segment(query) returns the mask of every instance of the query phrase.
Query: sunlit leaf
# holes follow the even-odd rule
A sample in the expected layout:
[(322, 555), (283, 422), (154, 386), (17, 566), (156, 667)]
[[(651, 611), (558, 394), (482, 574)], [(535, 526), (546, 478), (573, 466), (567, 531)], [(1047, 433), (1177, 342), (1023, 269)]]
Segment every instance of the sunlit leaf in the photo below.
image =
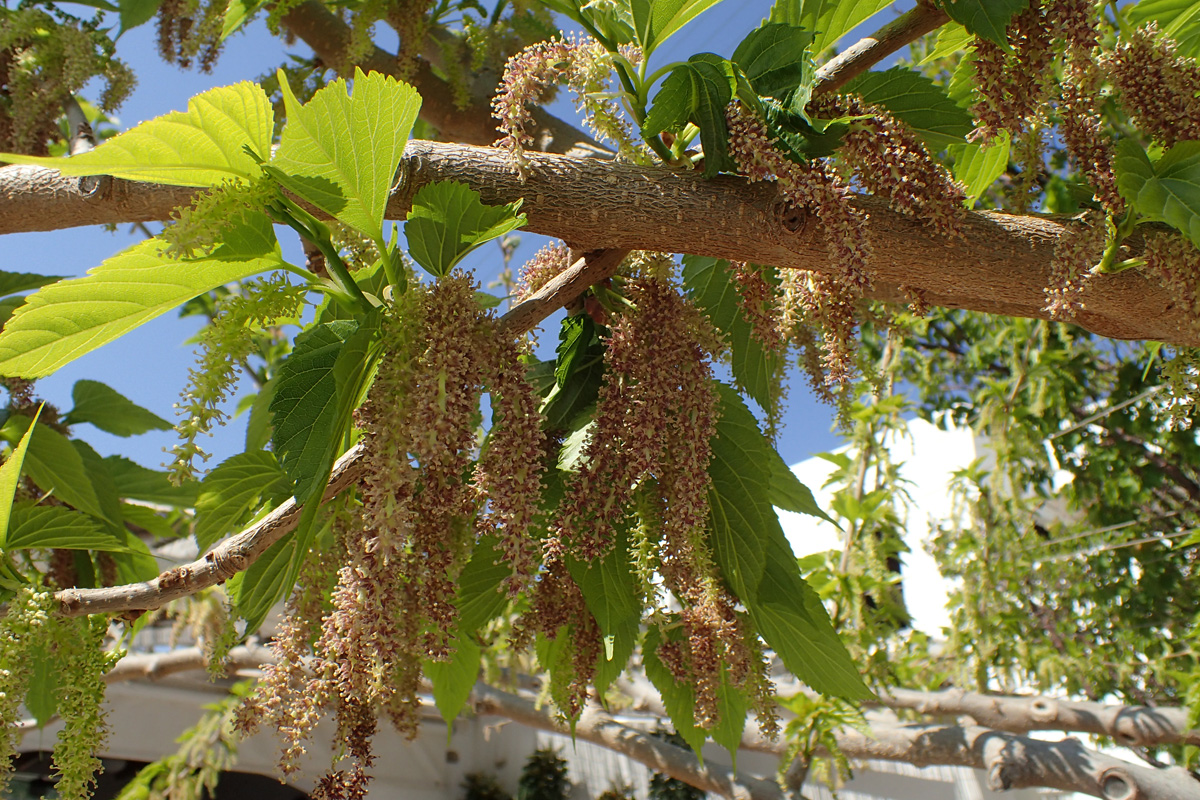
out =
[(1151, 21), (1157, 22), (1159, 33), (1174, 40), (1177, 46), (1178, 55), (1190, 58), (1200, 57), (1200, 4), (1192, 0), (1139, 0), (1139, 2), (1126, 4), (1119, 13), (1126, 13), (1131, 24), (1136, 27), (1140, 27)]
[(280, 267), (283, 262), (269, 222), (263, 217), (229, 230), (224, 244), (205, 258), (172, 260), (159, 254), (163, 242), (156, 239), (144, 241), (110, 258), (81, 278), (61, 281), (45, 287), (29, 297), (0, 332), (0, 374), (33, 378), (47, 376), (66, 364), (204, 292), (263, 271)]
[(1010, 148), (1010, 137), (1008, 131), (1000, 131), (989, 143), (954, 144), (950, 146), (949, 153), (955, 159), (952, 169), (955, 179), (963, 184), (966, 189), (966, 207), (973, 208), (977, 203), (979, 198), (1006, 170), (1009, 162)]
[(301, 106), (292, 92), (284, 73), (280, 72), (279, 81), (288, 115), (278, 151), (270, 163), (273, 172), (291, 191), (371, 238), (381, 238), (383, 215), (396, 170), (421, 104), (420, 97), (414, 88), (376, 71), (366, 74), (356, 68), (352, 98), (346, 81), (339, 78), (316, 92), (310, 101)]
[(1001, 45), (1007, 48), (1007, 28), (1014, 15), (1028, 8), (1030, 0), (955, 0), (942, 4), (941, 7), (951, 19), (961, 24), (971, 33)]
[(647, 57), (659, 46), (693, 19), (706, 10), (718, 4), (721, 0), (631, 0), (630, 5), (632, 12), (634, 28), (638, 41)]
[(6, 549), (10, 517), (16, 490), (20, 480), (23, 465), (35, 424), (41, 413), (43, 407), (39, 406), (33, 420), (0, 468), (0, 551)]
[(111, 551), (124, 549), (125, 542), (107, 530), (96, 520), (88, 515), (59, 506), (36, 505), (28, 502), (14, 505), (7, 539), (4, 546), (5, 551), (36, 548), (50, 548)]
[(472, 637), (459, 635), (455, 640), (455, 651), (449, 661), (426, 661), (423, 665), (424, 672), (432, 684), (432, 692), (436, 707), (447, 725), (451, 725), (465, 705), (478, 678), (482, 657), (482, 650)]
[(867, 103), (881, 105), (910, 127), (935, 149), (961, 142), (973, 129), (973, 118), (969, 112), (955, 103), (943, 88), (936, 85), (931, 79), (909, 68), (898, 67), (884, 71), (864, 73), (845, 86), (845, 92), (859, 94)]
[(105, 175), (132, 180), (198, 187), (212, 186), (226, 179), (247, 179), (260, 175), (260, 168), (248, 149), (265, 158), (270, 151), (273, 129), (273, 109), (265, 92), (255, 83), (244, 81), (234, 85), (212, 89), (190, 98), (187, 112), (172, 112), (144, 123), (105, 142), (93, 150), (67, 158), (34, 157), (17, 154), (0, 154), (0, 158), (9, 163), (34, 164), (57, 169), (65, 176)]
[(859, 25), (890, 5), (890, 0), (776, 0), (770, 12), (769, 21), (804, 27), (815, 34), (812, 46), (812, 53), (818, 56)]

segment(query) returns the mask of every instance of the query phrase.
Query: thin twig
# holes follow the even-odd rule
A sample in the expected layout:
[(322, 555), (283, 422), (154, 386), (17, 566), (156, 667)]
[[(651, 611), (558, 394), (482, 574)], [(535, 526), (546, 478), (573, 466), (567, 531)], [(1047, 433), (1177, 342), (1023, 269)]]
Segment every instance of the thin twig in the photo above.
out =
[(893, 53), (948, 22), (949, 18), (944, 11), (921, 0), (917, 6), (881, 28), (870, 36), (865, 37), (823, 65), (817, 70), (813, 96), (835, 91), (868, 70)]

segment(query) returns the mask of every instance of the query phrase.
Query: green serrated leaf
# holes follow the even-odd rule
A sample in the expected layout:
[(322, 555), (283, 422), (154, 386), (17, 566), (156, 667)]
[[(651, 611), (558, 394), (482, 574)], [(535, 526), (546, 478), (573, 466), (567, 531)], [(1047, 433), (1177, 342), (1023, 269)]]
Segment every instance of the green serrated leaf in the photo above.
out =
[(1183, 57), (1194, 58), (1200, 57), (1200, 5), (1193, 0), (1141, 0), (1125, 5), (1119, 13), (1128, 13), (1129, 23), (1138, 28), (1152, 21), (1158, 23), (1160, 34), (1171, 38), (1176, 42), (1178, 54)]
[(740, 67), (758, 95), (776, 97), (782, 99), (802, 84), (812, 82), (815, 74), (809, 54), (809, 46), (813, 39), (813, 34), (803, 28), (781, 23), (768, 23), (750, 32), (735, 50), (731, 60)]
[(973, 119), (970, 112), (956, 104), (941, 87), (922, 74), (906, 67), (896, 67), (885, 71), (864, 73), (846, 85), (844, 92), (860, 94), (867, 103), (881, 105), (910, 127), (935, 149), (962, 142), (973, 129)]
[(8, 419), (0, 432), (7, 441), (14, 442), (23, 438), (30, 428), (34, 431), (28, 443), (22, 470), (43, 492), (49, 493), (71, 506), (99, 518), (106, 518), (106, 513), (89, 476), (82, 457), (65, 436), (41, 422), (31, 425), (31, 419), (19, 414)]
[(961, 24), (971, 33), (1008, 48), (1007, 28), (1014, 15), (1028, 8), (1030, 0), (955, 0), (941, 5), (951, 19)]
[(1152, 162), (1142, 147), (1131, 139), (1121, 139), (1117, 145), (1117, 157), (1114, 164), (1119, 192), (1140, 215), (1150, 220), (1165, 222), (1180, 231), (1200, 248), (1200, 142), (1186, 141), (1176, 144), (1156, 162)]
[(612, 682), (621, 674), (634, 650), (639, 635), (642, 607), (637, 581), (631, 570), (628, 529), (621, 528), (611, 550), (601, 559), (589, 563), (572, 559), (568, 560), (568, 567), (606, 641), (605, 651), (598, 660), (597, 669), (593, 682), (601, 697)]
[(13, 506), (9, 530), (4, 549), (13, 550), (40, 548), (116, 551), (125, 549), (125, 541), (103, 527), (99, 522), (88, 515), (59, 506), (37, 505), (31, 502), (23, 502)]
[(967, 208), (974, 208), (979, 198), (1007, 169), (1010, 152), (1010, 137), (1008, 131), (1002, 131), (987, 144), (956, 144), (950, 146), (949, 153), (954, 159), (952, 171), (955, 179), (964, 185), (967, 196), (965, 202)]
[(554, 371), (557, 387), (564, 387), (569, 379), (577, 370), (595, 336), (595, 323), (588, 314), (577, 314), (565, 318), (560, 329), (556, 366)]
[(310, 101), (301, 107), (281, 71), (279, 81), (288, 117), (279, 148), (270, 164), (272, 171), (288, 189), (372, 239), (381, 239), (384, 211), (398, 164), (420, 107), (420, 97), (414, 88), (376, 71), (366, 74), (355, 68), (353, 97), (349, 96), (346, 80), (338, 79), (316, 92)]
[(811, 51), (814, 56), (818, 56), (859, 25), (890, 5), (890, 0), (776, 0), (770, 12), (769, 21), (804, 27), (815, 33)]
[(225, 243), (207, 258), (171, 260), (158, 254), (163, 242), (152, 238), (114, 256), (81, 278), (61, 281), (32, 294), (0, 331), (0, 374), (33, 378), (46, 376), (68, 363), (198, 295), (225, 284), (284, 265), (272, 229), (265, 215), (229, 230)]
[(272, 607), (284, 593), (288, 569), (295, 551), (297, 531), (291, 531), (269, 548), (244, 571), (234, 576), (227, 584), (227, 590), (239, 616), (246, 621), (245, 633), (249, 635), (259, 628)]
[(500, 588), (504, 580), (512, 571), (501, 561), (502, 555), (498, 548), (498, 539), (491, 535), (484, 535), (479, 540), (470, 559), (458, 577), (457, 603), (460, 631), (472, 634), (501, 613), (508, 601)]
[(695, 724), (695, 702), (694, 689), (688, 684), (677, 682), (670, 670), (658, 657), (657, 651), (663, 640), (658, 626), (651, 626), (647, 629), (642, 650), (643, 665), (647, 679), (652, 683), (659, 693), (668, 716), (675, 730), (699, 757), (708, 734)]
[(415, 196), (404, 227), (410, 256), (433, 276), (440, 277), (446, 274), (469, 253), (484, 243), (500, 237), (526, 224), (526, 216), (518, 213), (521, 202), (489, 207), (481, 202), (479, 193), (464, 184), (452, 181), (439, 181), (422, 187)]
[(213, 186), (226, 179), (248, 180), (261, 174), (260, 166), (246, 149), (265, 157), (270, 151), (273, 132), (273, 109), (265, 92), (255, 83), (244, 81), (234, 85), (212, 89), (189, 99), (188, 112), (173, 112), (149, 121), (108, 140), (93, 150), (67, 158), (38, 157), (16, 154), (0, 154), (0, 159), (10, 163), (34, 164), (53, 168), (68, 176), (105, 175), (132, 180), (198, 187)]
[(122, 515), (128, 525), (147, 531), (151, 536), (163, 539), (180, 538), (181, 532), (171, 525), (171, 521), (165, 516), (151, 507), (134, 503), (121, 503)]
[[(667, 76), (655, 97), (653, 105), (642, 126), (643, 136), (653, 136), (665, 130), (679, 130), (688, 122), (694, 123), (699, 129), (705, 156), (705, 177), (711, 177), (723, 171), (735, 171), (736, 166), (728, 153), (728, 134), (724, 111), (737, 89), (737, 68), (728, 60), (711, 53), (702, 53), (693, 56), (685, 63), (678, 66)], [(661, 103), (664, 108), (656, 111)]]
[(722, 409), (716, 434), (713, 438), (709, 473), (712, 483), (710, 490), (710, 527), (714, 556), (729, 587), (748, 606), (755, 600), (754, 596), (766, 568), (766, 536), (772, 524), (778, 527), (778, 521), (769, 499), (770, 474), (768, 468), (767, 448), (753, 416), (734, 390), (718, 383)]
[(818, 692), (851, 701), (871, 700), (873, 695), (863, 682), (850, 656), (837, 634), (818, 596), (801, 577), (797, 561), (777, 521), (767, 543), (767, 565), (753, 603), (747, 605), (753, 620), (764, 640), (779, 655), (787, 669)]
[(767, 410), (772, 405), (773, 377), (781, 365), (779, 355), (763, 347), (762, 343), (754, 337), (752, 327), (741, 314), (736, 291), (729, 274), (729, 262), (721, 259), (688, 255), (683, 257), (683, 274), (684, 288), (690, 299), (703, 309), (711, 321), (724, 336), (730, 347), (731, 365), (734, 379), (759, 406)]
[(647, 58), (654, 50), (698, 15), (719, 3), (722, 0), (633, 0), (630, 4), (634, 30)]
[(199, 488), (199, 482), (189, 481), (181, 485), (173, 484), (167, 472), (150, 469), (121, 456), (110, 456), (103, 459), (106, 470), (113, 480), (119, 497), (137, 500), (149, 503), (180, 507), (193, 507)]
[(0, 551), (5, 550), (10, 522), (10, 516), (17, 486), (18, 486), (30, 440), (43, 406), (39, 406), (33, 418), (33, 422), (28, 426), (9, 456), (0, 467)]
[(768, 447), (770, 454), (769, 466), (770, 482), (768, 500), (775, 507), (788, 511), (810, 515), (836, 524), (832, 518), (818, 505), (810, 489), (802, 483), (784, 461), (782, 457), (774, 447)]
[(273, 428), (273, 416), (270, 410), (270, 405), (274, 398), (276, 379), (273, 377), (262, 386), (255, 397), (250, 409), (245, 442), (245, 450), (259, 450), (264, 449), (270, 444)]
[(275, 394), (269, 408), (274, 417), (273, 448), (286, 472), (295, 482), (295, 497), (303, 503), (315, 492), (321, 490), (340, 434), (334, 430), (337, 416), (337, 383), (333, 370), (345, 341), (357, 331), (357, 321), (340, 320), (311, 327), (296, 338), (294, 351), (279, 369)]
[(424, 661), (424, 672), (432, 684), (432, 692), (435, 703), (446, 725), (451, 725), (464, 707), (477, 680), (482, 660), (482, 650), (472, 637), (459, 635), (455, 640), (455, 652), (449, 661), (438, 662)]
[(937, 37), (934, 47), (916, 66), (924, 66), (933, 62), (953, 55), (958, 52), (966, 50), (972, 46), (972, 35), (959, 23), (949, 23), (942, 26)]
[(63, 279), (59, 276), (51, 276), (27, 273), (20, 273), (0, 271), (0, 296), (7, 296), (39, 288)]
[(173, 425), (146, 409), (137, 405), (105, 384), (91, 380), (79, 380), (74, 384), (72, 394), (74, 407), (64, 418), (65, 424), (89, 423), (106, 432), (123, 437), (141, 434), (151, 430), (171, 430)]
[(252, 451), (235, 455), (224, 461), (209, 473), (202, 482), (196, 501), (195, 535), (200, 551), (205, 552), (217, 541), (235, 532), (250, 519), (254, 511), (265, 502), (276, 504), (291, 496), (292, 482), (280, 466), (273, 452)]

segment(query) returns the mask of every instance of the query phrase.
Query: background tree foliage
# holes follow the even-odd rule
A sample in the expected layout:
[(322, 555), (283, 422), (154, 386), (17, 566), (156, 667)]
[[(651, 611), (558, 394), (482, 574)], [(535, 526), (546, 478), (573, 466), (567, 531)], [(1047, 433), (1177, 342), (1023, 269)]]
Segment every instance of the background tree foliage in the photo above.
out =
[[(897, 16), (882, 3), (781, 0), (728, 57), (704, 52), (665, 66), (649, 59), (667, 39), (701, 33), (711, 0), (547, 0), (539, 2), (123, 2), (91, 1), (99, 16), (84, 20), (47, 1), (0, 12), (0, 145), (7, 148), (0, 230), (163, 219), (162, 230), (76, 279), (0, 272), (0, 374), (9, 395), (0, 433), (9, 450), (0, 472), (0, 590), (8, 607), (0, 638), (0, 758), (11, 758), (25, 725), (65, 719), (54, 757), (62, 796), (87, 797), (103, 727), (103, 683), (149, 667), (123, 649), (162, 613), (192, 628), (197, 664), (261, 666), (260, 681), (217, 706), (192, 735), (218, 741), (206, 756), (192, 743), (141, 775), (131, 791), (210, 787), (245, 731), (274, 726), (287, 775), (321, 715), (334, 717), (340, 740), (321, 797), (364, 796), (380, 721), (414, 735), (422, 695), (450, 722), (467, 706), (608, 744), (627, 669), (645, 676), (679, 744), (630, 730), (622, 750), (701, 790), (766, 797), (795, 792), (813, 767), (834, 778), (863, 756), (986, 767), (992, 787), (1045, 786), (1106, 796), (1196, 797), (1195, 762), (1197, 441), (1191, 429), (1200, 338), (1200, 14), (1186, 1), (924, 0)], [(35, 380), (173, 309), (206, 318), (166, 472), (99, 454), (72, 433), (80, 422), (126, 437), (171, 425), (98, 381), (79, 381), (69, 411), (38, 402)], [(913, 413), (977, 431), (991, 455), (958, 475), (959, 514), (942, 521), (932, 550), (955, 587), (952, 624), (943, 643), (912, 631), (902, 595), (906, 493), (889, 447)], [(256, 16), (313, 49), (264, 79), (204, 91), (180, 110), (94, 144), (97, 113), (117, 106), (131, 81), (114, 42), (121, 32), (155, 20), (166, 61), (209, 70), (224, 40)], [(850, 448), (833, 456), (834, 503), (822, 510), (772, 443), (788, 383), (800, 376), (838, 411)], [(557, 236), (492, 296), (460, 265), (472, 250), (523, 229)], [(256, 384), (244, 451), (204, 471), (200, 437), (225, 421), (224, 403), (243, 374)], [(795, 559), (775, 509), (826, 518), (844, 533), (842, 550)], [(779, 779), (746, 776), (692, 755), (707, 741), (780, 753)], [(1136, 749), (1146, 766), (1027, 734), (1044, 729), (1082, 733)], [(152, 548), (176, 537), (194, 538), (199, 560), (160, 573)], [(535, 357), (528, 333), (565, 306), (554, 359)], [(563, 122), (541, 108), (562, 86), (574, 94), (581, 119)], [(267, 651), (244, 643), (281, 601), (287, 605)], [(536, 675), (546, 708), (498, 680)], [(299, 236), (307, 263), (288, 263), (277, 234)], [(857, 46), (842, 37), (877, 15), (884, 27)], [(881, 704), (901, 712), (897, 723), (873, 724), (864, 711)], [(94, 77), (107, 89), (95, 108), (75, 96)], [(384, 52), (371, 37), (383, 25), (400, 39), (399, 53)], [(804, 686), (775, 683), (776, 663)], [(17, 202), (58, 212), (22, 217)]]

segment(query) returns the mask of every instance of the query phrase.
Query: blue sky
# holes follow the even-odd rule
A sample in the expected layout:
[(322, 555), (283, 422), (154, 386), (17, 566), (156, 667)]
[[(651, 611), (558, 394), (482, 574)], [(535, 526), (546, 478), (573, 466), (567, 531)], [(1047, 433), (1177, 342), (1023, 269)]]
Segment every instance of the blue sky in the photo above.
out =
[[(37, 394), (65, 411), (71, 407), (70, 392), (76, 379), (100, 380), (170, 421), (176, 421), (173, 409), (195, 358), (188, 340), (199, 329), (199, 319), (181, 319), (171, 312), (116, 341), (73, 362), (59, 372), (38, 382)], [(166, 64), (158, 56), (153, 22), (129, 32), (119, 41), (118, 51), (139, 77), (138, 87), (118, 113), (121, 130), (167, 112), (186, 108), (188, 98), (207, 89), (264, 75), (285, 61), (288, 52), (307, 53), (302, 42), (289, 48), (269, 34), (261, 21), (230, 39), (213, 72), (207, 75)], [(0, 270), (77, 276), (143, 237), (123, 226), (115, 233), (95, 227), (44, 233), (7, 235), (0, 242)], [(713, 8), (661, 48), (653, 59), (664, 64), (704, 50), (729, 55), (743, 36), (759, 24), (770, 8), (770, 2), (729, 0)], [(794, 375), (778, 446), (791, 464), (838, 445), (831, 408), (817, 402), (801, 376)], [(75, 432), (105, 455), (120, 453), (153, 468), (169, 460), (164, 452), (176, 441), (173, 432), (151, 433), (128, 439), (117, 438), (85, 425)], [(206, 442), (205, 449), (214, 454), (208, 468), (242, 449), (245, 420), (236, 419)], [(492, 244), (475, 253), (468, 264), (486, 285), (500, 267), (499, 250)], [(522, 244), (513, 263), (518, 265), (546, 241), (541, 237), (522, 233)], [(553, 319), (540, 335), (542, 357), (550, 357), (558, 333)], [(298, 244), (290, 232), (280, 231), (286, 257), (303, 264)], [(555, 111), (569, 114), (569, 101), (563, 100)], [(885, 11), (871, 28), (892, 12)], [(243, 386), (241, 393), (253, 391), (252, 386)]]

